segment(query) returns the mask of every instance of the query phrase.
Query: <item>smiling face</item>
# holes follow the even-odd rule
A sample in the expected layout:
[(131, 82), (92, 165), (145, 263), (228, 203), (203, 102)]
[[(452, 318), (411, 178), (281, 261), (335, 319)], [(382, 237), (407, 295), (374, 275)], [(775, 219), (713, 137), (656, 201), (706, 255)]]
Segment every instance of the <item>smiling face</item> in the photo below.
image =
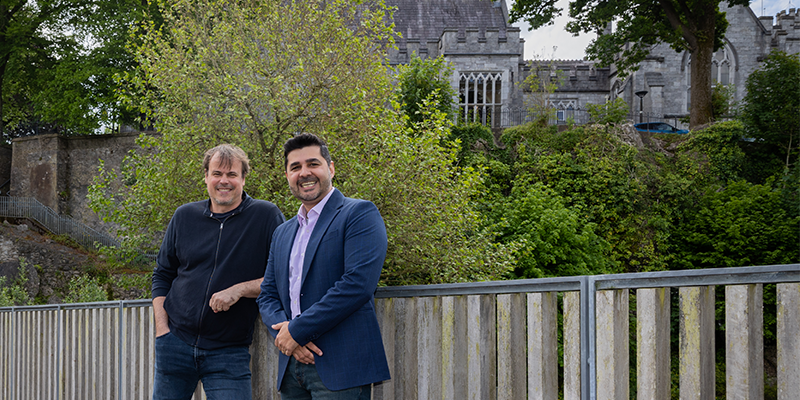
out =
[(328, 164), (321, 154), (320, 146), (308, 146), (299, 149), (293, 150), (287, 154), (287, 162), (286, 175), (292, 194), (302, 202), (306, 212), (311, 209), (328, 194), (332, 187), (331, 180), (335, 173), (334, 162)]
[(245, 182), (242, 172), (242, 162), (236, 158), (232, 159), (230, 163), (222, 163), (219, 154), (215, 154), (210, 160), (208, 169), (205, 174), (205, 181), (208, 193), (211, 200), (211, 212), (216, 213), (224, 213), (233, 210), (241, 203), (243, 188)]

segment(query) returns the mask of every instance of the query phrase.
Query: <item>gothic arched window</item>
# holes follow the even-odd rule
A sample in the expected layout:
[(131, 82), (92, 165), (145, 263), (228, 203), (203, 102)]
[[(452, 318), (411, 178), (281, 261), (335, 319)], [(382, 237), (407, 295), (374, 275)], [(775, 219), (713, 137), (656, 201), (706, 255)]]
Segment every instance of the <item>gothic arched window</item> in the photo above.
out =
[[(731, 84), (735, 84), (732, 73), (735, 69), (734, 60), (732, 56), (732, 49), (727, 41), (722, 48), (712, 54), (711, 76), (712, 82), (712, 87), (718, 85), (722, 85), (726, 86)], [(690, 108), (691, 100), (691, 53), (688, 57), (685, 70), (687, 86), (687, 112)]]
[(725, 85), (731, 84), (730, 80), (732, 64), (729, 54), (729, 50), (727, 44), (725, 46), (713, 54), (712, 59), (712, 85), (720, 84)]
[(459, 104), (460, 116), (464, 121), (471, 122), (479, 122), (485, 125), (495, 126), (499, 126), (500, 120), (500, 110), (502, 103), (501, 93), (502, 81), (502, 73), (480, 72), (460, 73), (459, 90)]

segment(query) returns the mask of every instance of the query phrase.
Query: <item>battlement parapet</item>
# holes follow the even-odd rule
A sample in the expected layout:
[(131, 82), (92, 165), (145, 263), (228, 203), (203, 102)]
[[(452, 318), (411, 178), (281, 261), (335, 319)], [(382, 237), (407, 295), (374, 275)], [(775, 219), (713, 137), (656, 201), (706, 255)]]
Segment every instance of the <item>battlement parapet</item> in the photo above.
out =
[(527, 67), (523, 70), (523, 79), (531, 74), (537, 74), (541, 77), (549, 76), (552, 80), (559, 80), (562, 82), (556, 91), (592, 91), (607, 92), (610, 72), (610, 68), (597, 68), (595, 61), (575, 60), (536, 60), (530, 62)]
[(800, 28), (800, 15), (794, 7), (790, 9), (781, 11), (776, 17), (776, 24), (773, 30), (782, 30), (789, 31), (795, 29)]
[(784, 51), (791, 54), (800, 52), (800, 13), (798, 9), (792, 8), (779, 12), (776, 16), (775, 24), (772, 28), (771, 32), (771, 45), (774, 49)]
[(520, 38), (520, 29), (515, 27), (489, 28), (484, 29), (472, 27), (467, 27), (463, 28), (446, 28), (443, 32), (439, 44), (440, 54), (446, 55), (471, 55), (478, 54), (490, 56), (493, 55), (522, 55), (524, 40)]
[(792, 35), (792, 31), (800, 29), (800, 9), (791, 8), (789, 9), (780, 11), (774, 18), (774, 26), (773, 24), (773, 16), (763, 16), (757, 17), (767, 31), (772, 31), (773, 36), (779, 32), (783, 32), (780, 34), (787, 34)]
[(476, 55), (487, 56), (497, 55), (508, 56), (522, 56), (524, 40), (520, 38), (520, 29), (515, 27), (509, 28), (446, 28), (440, 38), (398, 38), (396, 42), (397, 49), (389, 49), (388, 55), (391, 64), (404, 64), (410, 62), (411, 54), (417, 54), (420, 58), (437, 57), (441, 55), (448, 56), (468, 55), (472, 56)]

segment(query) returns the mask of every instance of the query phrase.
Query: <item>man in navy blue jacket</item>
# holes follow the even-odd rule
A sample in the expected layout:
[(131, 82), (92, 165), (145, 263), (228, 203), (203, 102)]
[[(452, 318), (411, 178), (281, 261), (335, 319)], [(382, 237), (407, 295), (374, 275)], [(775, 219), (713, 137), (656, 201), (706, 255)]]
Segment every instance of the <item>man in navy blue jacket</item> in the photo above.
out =
[(224, 144), (207, 151), (204, 160), (205, 178), (209, 199), (186, 204), (178, 208), (170, 221), (158, 257), (152, 285), (153, 307), (156, 327), (154, 400), (167, 399), (190, 399), (199, 381), (203, 381), (203, 387), (209, 399), (251, 399), (250, 361), (249, 348), (258, 311), (255, 299), (259, 293), (274, 231), (285, 219), (275, 204), (249, 197), (242, 189), (249, 169), (249, 161), (244, 151), (235, 146)]
[(385, 226), (376, 206), (368, 201), (348, 198), (332, 186), (331, 180), (335, 172), (327, 147), (322, 140), (311, 134), (302, 134), (290, 139), (284, 146), (286, 174), (292, 194), (302, 203), (296, 216), (279, 227), (275, 232), (260, 295), (257, 300), (263, 321), (270, 330), (280, 351), (278, 383), (282, 399), (370, 399), (371, 384), (390, 378), (389, 371), (374, 306), (374, 295), (387, 251), (387, 239)]

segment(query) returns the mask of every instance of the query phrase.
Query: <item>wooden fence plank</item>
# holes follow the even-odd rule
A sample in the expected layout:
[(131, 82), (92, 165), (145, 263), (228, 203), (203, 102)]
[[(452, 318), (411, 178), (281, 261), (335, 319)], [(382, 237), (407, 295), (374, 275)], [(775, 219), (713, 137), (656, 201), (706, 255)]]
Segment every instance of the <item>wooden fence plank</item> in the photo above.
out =
[(597, 348), (597, 399), (624, 399), (629, 397), (629, 324), (628, 313), (629, 307), (628, 290), (606, 290), (596, 292), (596, 316), (597, 343), (602, 343)]
[(800, 287), (800, 283), (777, 284), (777, 301), (778, 305), (777, 316), (778, 375), (778, 400), (796, 399), (800, 391), (800, 333)]
[(524, 399), (527, 395), (527, 350), (526, 330), (527, 318), (525, 294), (518, 294), (497, 295), (497, 384), (498, 390), (497, 396), (498, 400)]
[(759, 284), (752, 285), (725, 286), (726, 344), (726, 398), (737, 398), (757, 400), (764, 398), (763, 310), (763, 286)]
[[(528, 371), (527, 378), (527, 399), (552, 399), (558, 397), (558, 377), (557, 308), (557, 293), (552, 292), (527, 294), (527, 349), (528, 353), (527, 362)], [(523, 395), (515, 398), (525, 398)]]
[(418, 386), (416, 391), (419, 399), (442, 399), (442, 367), (441, 363), (442, 357), (442, 329), (441, 300), (433, 297), (426, 297), (417, 299), (416, 315), (417, 335), (417, 357), (418, 363), (417, 368)]
[(655, 289), (638, 289), (636, 293), (637, 333), (637, 398), (643, 399), (664, 400), (670, 399), (671, 380), (670, 363), (670, 288), (657, 288)]
[(387, 298), (389, 299), (375, 299), (376, 313), (380, 327), (383, 342), (388, 364), (390, 370), (391, 380), (383, 382), (373, 385), (372, 399), (376, 400), (395, 399), (394, 381), (398, 380), (394, 370), (395, 364), (395, 322), (394, 305), (395, 299)]
[(467, 357), (468, 349), (467, 336), (467, 325), (469, 321), (467, 310), (467, 296), (444, 296), (442, 300), (442, 348), (443, 380), (442, 399), (467, 399), (469, 381)]
[(715, 309), (714, 286), (704, 286), (702, 287), (683, 287), (679, 289), (681, 319), (680, 320), (680, 352), (679, 356), (680, 390), (680, 400), (702, 400), (715, 398), (715, 345), (714, 341)]
[(468, 323), (467, 328), (468, 343), (467, 364), (469, 380), (468, 385), (468, 400), (495, 400), (497, 387), (496, 334), (496, 297), (492, 295), (470, 295), (467, 300)]

